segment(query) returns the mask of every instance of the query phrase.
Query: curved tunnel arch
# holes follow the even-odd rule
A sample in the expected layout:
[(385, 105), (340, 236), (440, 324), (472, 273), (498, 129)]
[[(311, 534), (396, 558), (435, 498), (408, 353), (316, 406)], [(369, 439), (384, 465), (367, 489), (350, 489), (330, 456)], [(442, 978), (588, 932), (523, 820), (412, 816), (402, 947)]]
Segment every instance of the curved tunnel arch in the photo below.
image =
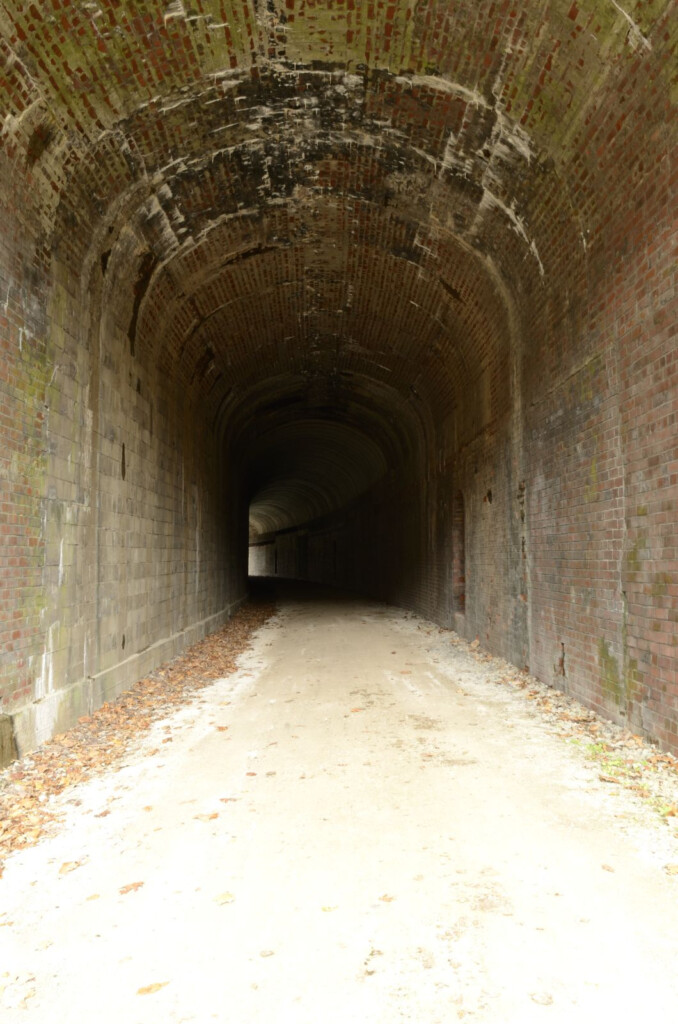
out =
[[(552, 651), (567, 642), (573, 693), (648, 727), (669, 667), (642, 669), (628, 638), (647, 653), (642, 587), (654, 585), (631, 570), (623, 545), (649, 551), (656, 576), (662, 526), (634, 522), (646, 481), (665, 484), (630, 448), (649, 406), (630, 422), (638, 391), (635, 370), (646, 359), (667, 366), (676, 273), (670, 256), (676, 129), (674, 4), (555, 0), (541, 5), (397, 0), (368, 14), (371, 5), (204, 0), (198, 5), (101, 1), (98, 8), (3, 0), (0, 4), (0, 117), (1, 290), (13, 346), (9, 378), (27, 445), (10, 445), (12, 488), (32, 508), (22, 532), (28, 556), (20, 603), (27, 626), (21, 666), (6, 669), (16, 691), (40, 688), (38, 665), (56, 663), (66, 689), (139, 669), (148, 650), (211, 627), (245, 591), (248, 503), (255, 537), (283, 537), (287, 570), (369, 591), (477, 635), (492, 649), (549, 678)], [(454, 599), (454, 499), (463, 492), (467, 576), (462, 623)], [(39, 572), (46, 612), (29, 609)], [(596, 567), (596, 588), (580, 572), (583, 557)], [(72, 555), (67, 566), (58, 551), (65, 535)], [(295, 565), (295, 534), (305, 563)]]
[[(297, 215), (296, 236), (291, 214), (284, 209), (227, 215), (194, 246), (186, 246), (154, 268), (139, 311), (139, 331), (149, 355), (167, 372), (173, 366), (191, 389), (204, 378), (204, 402), (218, 411), (234, 387), (246, 393), (251, 383), (270, 374), (278, 383), (286, 365), (307, 393), (327, 391), (332, 402), (349, 401), (355, 377), (386, 383), (410, 400), (424, 401), (433, 420), (452, 413), (462, 403), (474, 405), (471, 395), (485, 376), (505, 372), (509, 361), (506, 316), (500, 296), (476, 255), (443, 229), (420, 236), (421, 227), (392, 209), (376, 213), (378, 230), (366, 230), (347, 247), (342, 228), (373, 216), (374, 204), (324, 188), (314, 202), (313, 217), (322, 219), (324, 238), (314, 231), (312, 219)], [(349, 483), (332, 504), (309, 501), (309, 521), (346, 505), (360, 492)], [(500, 418), (511, 403), (510, 381), (495, 382), (494, 410), (485, 410), (482, 416)], [(386, 278), (390, 281), (395, 305), (386, 315), (372, 297)], [(329, 451), (324, 470), (329, 491), (336, 492), (336, 464)], [(298, 480), (289, 477), (289, 505), (299, 504)], [(278, 519), (285, 520), (280, 478), (275, 483)], [(274, 323), (259, 318), (266, 308), (279, 311)], [(258, 405), (250, 416), (265, 420), (270, 412)], [(490, 402), (490, 382), (481, 398)], [(485, 340), (493, 334), (494, 354)], [(155, 289), (168, 298), (156, 300)]]

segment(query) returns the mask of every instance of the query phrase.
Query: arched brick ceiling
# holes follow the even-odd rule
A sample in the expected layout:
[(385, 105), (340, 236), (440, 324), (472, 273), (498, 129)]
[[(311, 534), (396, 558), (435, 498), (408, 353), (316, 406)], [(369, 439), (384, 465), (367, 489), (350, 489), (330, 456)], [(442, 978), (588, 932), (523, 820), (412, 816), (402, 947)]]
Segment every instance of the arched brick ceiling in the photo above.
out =
[[(643, 141), (658, 160), (670, 146), (678, 21), (672, 0), (619, 4), (614, 0), (548, 0), (538, 3), (463, 0), (459, 2), (262, 0), (102, 0), (90, 3), (0, 2), (0, 103), (5, 184), (46, 260), (55, 251), (83, 281), (100, 265), (108, 279), (106, 298), (127, 316), (137, 356), (190, 390), (222, 431), (236, 423), (242, 439), (254, 437), (287, 395), (289, 416), (304, 418), (326, 393), (324, 421), (337, 423), (335, 437), (369, 437), (359, 413), (373, 403), (383, 438), (405, 407), (420, 407), (407, 422), (405, 447), (417, 446), (415, 420), (438, 426), (462, 407), (468, 431), (503, 416), (511, 404), (511, 304), (539, 309), (542, 292), (564, 275), (585, 274), (600, 232), (624, 213), (625, 181), (636, 188), (650, 168)], [(257, 474), (264, 495), (279, 486), (273, 455), (259, 438)], [(357, 479), (367, 481), (376, 463), (370, 440)], [(396, 457), (384, 439), (384, 466)], [(327, 481), (339, 464), (328, 454)]]

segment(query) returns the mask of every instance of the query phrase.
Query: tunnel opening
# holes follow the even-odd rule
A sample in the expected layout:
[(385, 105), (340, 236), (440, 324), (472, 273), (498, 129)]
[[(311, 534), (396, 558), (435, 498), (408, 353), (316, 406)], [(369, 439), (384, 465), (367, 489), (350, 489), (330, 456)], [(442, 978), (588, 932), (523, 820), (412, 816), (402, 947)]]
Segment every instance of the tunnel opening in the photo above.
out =
[[(395, 474), (407, 455), (393, 437), (389, 443), (374, 430), (381, 411), (374, 407), (348, 410), (348, 402), (337, 401), (337, 406), (308, 407), (307, 396), (281, 416), (273, 415), (277, 425), (270, 426), (270, 412), (264, 408), (248, 429), (251, 439), (243, 451), (243, 469), (248, 497), (249, 575), (278, 575), (294, 579), (353, 586), (356, 566), (363, 558), (365, 527), (360, 517), (375, 495), (387, 485), (389, 474)], [(340, 559), (338, 539), (352, 528), (354, 533), (349, 554)]]
[(344, 508), (386, 475), (386, 459), (378, 444), (363, 431), (336, 418), (322, 418), (312, 414), (272, 428), (266, 429), (267, 414), (263, 411), (252, 428), (257, 437), (250, 443), (244, 456), (249, 504), (249, 543), (261, 543), (261, 538), (294, 529), (302, 532), (306, 524), (322, 519)]

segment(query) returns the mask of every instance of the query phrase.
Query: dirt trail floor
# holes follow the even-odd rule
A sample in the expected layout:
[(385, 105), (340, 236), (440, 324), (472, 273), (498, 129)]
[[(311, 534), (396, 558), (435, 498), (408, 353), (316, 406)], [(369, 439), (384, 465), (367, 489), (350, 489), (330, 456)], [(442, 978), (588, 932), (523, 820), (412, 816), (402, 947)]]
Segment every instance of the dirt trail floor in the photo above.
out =
[[(4, 1024), (227, 1022), (234, 1024), (445, 1024), (457, 1020), (514, 1024), (678, 1019), (678, 776), (674, 760), (438, 627), (403, 611), (325, 593), (310, 601), (291, 589), (274, 617), (248, 612), (232, 626), (242, 637), (230, 652), (246, 647), (247, 622), (258, 629), (234, 672), (208, 685), (210, 652), (229, 669), (228, 630), (148, 680), (124, 712), (103, 709), (105, 726), (96, 731), (96, 716), (3, 775), (5, 862), (0, 884), (0, 1018)], [(118, 750), (78, 769), (78, 749)], [(182, 697), (167, 697), (167, 680), (182, 675)], [(16, 809), (26, 799), (24, 832)], [(191, 663), (200, 688), (190, 688)]]

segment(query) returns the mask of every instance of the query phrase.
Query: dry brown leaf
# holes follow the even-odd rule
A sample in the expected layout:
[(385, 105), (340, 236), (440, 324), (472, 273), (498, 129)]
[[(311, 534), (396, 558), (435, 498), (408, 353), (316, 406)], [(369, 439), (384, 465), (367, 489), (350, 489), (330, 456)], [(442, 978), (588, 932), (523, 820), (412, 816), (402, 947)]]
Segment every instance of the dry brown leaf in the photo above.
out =
[(365, 709), (361, 707), (355, 707), (351, 709), (351, 713), (355, 713), (364, 711)]
[(531, 994), (531, 999), (537, 1004), (546, 1006), (553, 1004), (553, 998), (551, 994), (546, 992), (537, 992)]
[(130, 883), (120, 888), (119, 893), (123, 895), (130, 893), (128, 892), (136, 891), (142, 887), (143, 887), (144, 883), (143, 881), (139, 881), (132, 883)]
[(59, 874), (62, 875), (70, 872), (76, 869), (82, 865), (83, 861), (76, 861), (72, 862), (64, 862), (61, 866), (59, 870)]
[(217, 726), (217, 731), (224, 732), (222, 731), (227, 731), (229, 727), (227, 726)]
[(391, 895), (387, 894), (383, 894), (383, 895), (379, 897), (380, 901), (385, 902), (390, 902), (394, 901), (395, 897)]
[(598, 778), (601, 781), (609, 783), (619, 783), (620, 780), (616, 777), (611, 775), (605, 774), (599, 774)]
[(199, 814), (194, 816), (195, 819), (207, 822), (218, 818), (218, 812), (214, 812), (209, 814)]
[(138, 989), (136, 994), (143, 995), (150, 994), (154, 993), (158, 991), (169, 984), (169, 981), (159, 983), (155, 983)]

